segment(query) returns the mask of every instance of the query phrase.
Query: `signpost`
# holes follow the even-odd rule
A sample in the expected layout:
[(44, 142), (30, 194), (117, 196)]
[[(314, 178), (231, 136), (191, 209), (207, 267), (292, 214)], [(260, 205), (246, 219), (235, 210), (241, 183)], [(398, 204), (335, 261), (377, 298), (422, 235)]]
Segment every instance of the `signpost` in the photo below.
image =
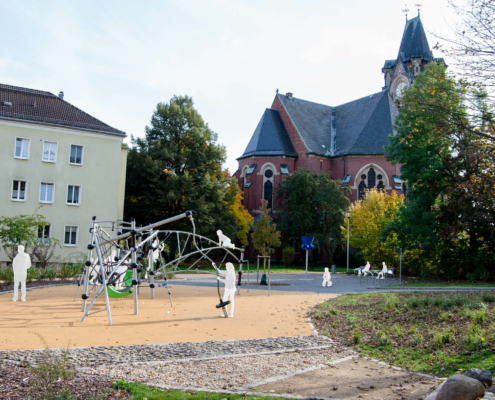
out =
[(301, 247), (301, 249), (306, 251), (306, 280), (308, 277), (308, 262), (309, 250), (313, 250), (314, 249), (314, 245), (312, 245), (313, 241), (314, 241), (314, 237), (302, 236), (301, 238), (303, 242), (303, 244)]

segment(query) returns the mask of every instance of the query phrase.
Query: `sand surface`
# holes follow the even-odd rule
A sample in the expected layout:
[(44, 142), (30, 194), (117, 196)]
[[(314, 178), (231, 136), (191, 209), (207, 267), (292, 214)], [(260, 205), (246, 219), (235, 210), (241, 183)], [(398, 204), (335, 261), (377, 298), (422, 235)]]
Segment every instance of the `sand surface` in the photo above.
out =
[[(78, 347), (168, 343), (261, 338), (284, 336), (309, 335), (313, 333), (306, 316), (307, 310), (316, 304), (335, 295), (286, 292), (272, 292), (269, 297), (266, 291), (250, 289), (249, 294), (243, 287), (240, 295), (236, 296), (234, 318), (222, 318), (215, 306), (219, 301), (216, 288), (183, 286), (171, 287), (173, 307), (170, 306), (168, 294), (165, 288), (155, 288), (155, 300), (150, 299), (150, 289), (145, 287), (140, 290), (138, 315), (133, 315), (133, 295), (120, 299), (110, 299), (113, 325), (109, 327), (106, 310), (89, 316), (82, 322), (80, 291), (77, 300), (73, 301), (77, 287), (72, 285), (63, 286), (29, 290), (26, 302), (12, 302), (12, 293), (0, 294), (0, 350), (25, 349), (35, 349), (44, 347), (40, 340), (33, 332), (42, 335), (51, 348), (69, 347)], [(104, 296), (99, 296), (92, 310), (104, 308)]]

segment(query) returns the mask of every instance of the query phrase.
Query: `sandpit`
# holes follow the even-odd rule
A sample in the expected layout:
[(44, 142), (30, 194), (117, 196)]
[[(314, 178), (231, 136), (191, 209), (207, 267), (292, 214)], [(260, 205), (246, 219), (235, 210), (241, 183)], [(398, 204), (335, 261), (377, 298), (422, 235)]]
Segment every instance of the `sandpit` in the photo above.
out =
[[(240, 295), (235, 297), (235, 318), (222, 318), (215, 306), (218, 302), (217, 289), (208, 287), (172, 286), (173, 307), (171, 308), (166, 288), (155, 288), (155, 300), (150, 300), (150, 289), (145, 287), (140, 288), (138, 316), (133, 314), (133, 296), (117, 299), (110, 299), (113, 326), (109, 326), (106, 311), (91, 315), (81, 323), (82, 314), (80, 296), (74, 303), (75, 285), (28, 290), (26, 302), (12, 302), (12, 293), (0, 294), (0, 350), (29, 349), (43, 348), (43, 344), (33, 332), (43, 336), (51, 348), (68, 347), (113, 346), (220, 340), (249, 339), (309, 335), (314, 334), (306, 318), (306, 311), (316, 304), (336, 295), (273, 291), (269, 297), (266, 291), (250, 289), (249, 293), (243, 288)], [(104, 297), (100, 295), (93, 310), (104, 308)]]

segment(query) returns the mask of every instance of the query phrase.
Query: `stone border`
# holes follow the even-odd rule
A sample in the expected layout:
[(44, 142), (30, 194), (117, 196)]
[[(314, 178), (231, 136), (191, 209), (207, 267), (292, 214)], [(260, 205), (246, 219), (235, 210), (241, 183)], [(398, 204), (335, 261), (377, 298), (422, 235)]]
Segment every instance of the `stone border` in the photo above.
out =
[[(32, 290), (35, 289), (40, 289), (49, 287), (62, 286), (68, 285), (72, 285), (76, 286), (75, 284), (69, 283), (63, 283), (59, 284), (54, 284), (50, 285), (38, 286), (26, 287), (26, 291)], [(14, 291), (15, 290), (10, 290), (8, 291), (0, 292), (0, 295), (4, 294), (13, 293)]]
[(433, 292), (440, 291), (453, 292), (457, 291), (461, 292), (468, 291), (495, 291), (495, 287), (482, 287), (480, 288), (462, 287), (457, 288), (453, 287), (396, 287), (384, 286), (380, 287), (374, 286), (376, 287), (368, 287), (368, 289), (380, 289), (392, 291), (399, 291), (397, 292), (406, 291), (424, 291), (422, 292), (435, 291)]

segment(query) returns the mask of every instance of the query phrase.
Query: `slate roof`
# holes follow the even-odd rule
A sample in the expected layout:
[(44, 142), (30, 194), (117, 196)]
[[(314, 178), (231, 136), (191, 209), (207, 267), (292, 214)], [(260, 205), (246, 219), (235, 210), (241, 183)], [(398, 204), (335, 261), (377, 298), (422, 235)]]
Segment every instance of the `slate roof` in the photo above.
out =
[(261, 156), (276, 156), (283, 155), (297, 157), (296, 153), (291, 142), (277, 110), (270, 109), (266, 109), (244, 153), (239, 159), (237, 160), (256, 155)]
[(0, 84), (0, 119), (30, 122), (85, 130), (121, 136), (126, 136), (125, 132), (115, 129), (86, 113), (55, 95), (49, 92)]
[(433, 58), (420, 17), (418, 16), (408, 20), (405, 27), (399, 51), (399, 56), (404, 62), (416, 57), (423, 57), (424, 61), (430, 62)]
[(387, 91), (382, 91), (336, 107), (328, 106), (278, 94), (280, 99), (310, 152), (322, 155), (328, 155), (327, 151), (331, 148), (331, 124), (332, 110), (335, 109), (335, 125), (336, 129), (335, 144), (335, 156), (348, 155), (384, 154), (383, 146), (387, 144), (389, 135), (393, 133), (393, 117), (394, 109)]

